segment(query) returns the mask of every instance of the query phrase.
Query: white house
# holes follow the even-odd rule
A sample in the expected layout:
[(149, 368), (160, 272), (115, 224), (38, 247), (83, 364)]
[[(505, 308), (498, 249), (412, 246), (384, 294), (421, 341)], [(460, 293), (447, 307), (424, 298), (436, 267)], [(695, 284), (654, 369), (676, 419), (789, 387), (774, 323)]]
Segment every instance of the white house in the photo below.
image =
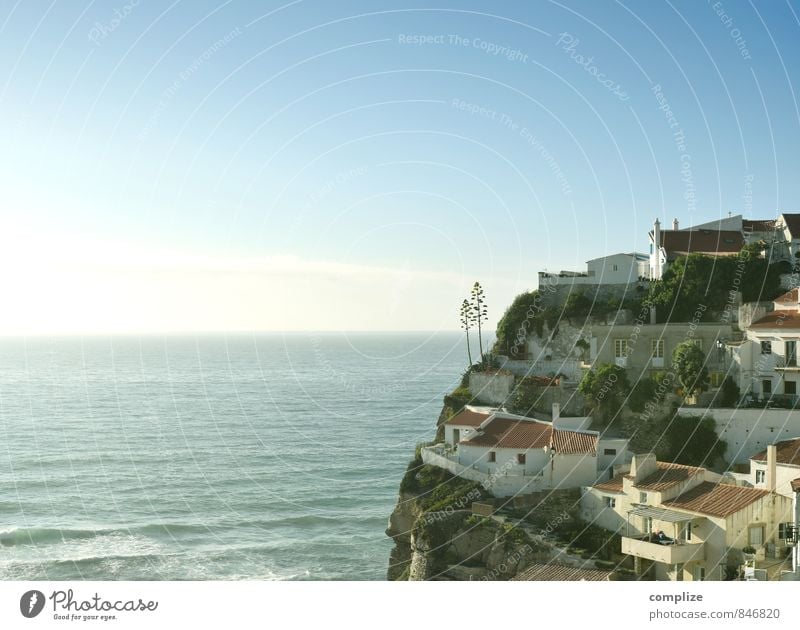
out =
[(635, 455), (629, 469), (622, 470), (612, 478), (584, 489), (581, 500), (581, 515), (583, 519), (622, 535), (622, 552), (634, 557), (637, 573), (661, 580), (722, 580), (738, 571), (745, 559), (744, 550), (749, 547), (757, 548), (765, 559), (769, 552), (776, 556), (785, 553), (786, 544), (778, 535), (782, 524), (791, 517), (792, 501), (770, 490), (720, 483), (720, 476), (705, 469), (657, 461), (653, 454)]
[(539, 272), (539, 287), (546, 286), (556, 277), (561, 284), (572, 285), (621, 285), (635, 283), (648, 276), (649, 264), (649, 257), (645, 254), (632, 252), (630, 253), (618, 253), (597, 258), (587, 261), (587, 270), (583, 272), (567, 271), (563, 270), (557, 273)]
[(800, 547), (798, 541), (800, 530), (800, 438), (794, 438), (780, 441), (752, 457), (750, 461), (750, 471), (747, 477), (748, 483), (754, 487), (773, 491), (791, 500), (794, 505), (792, 516), (783, 527), (778, 536), (787, 542), (794, 544), (793, 559), (793, 572), (796, 580), (800, 580)]
[(798, 342), (800, 342), (800, 291), (796, 288), (774, 299), (773, 310), (765, 313), (749, 325), (745, 332), (746, 338), (738, 347), (735, 359), (738, 364), (739, 386), (743, 393), (749, 393), (757, 398), (778, 398), (786, 395), (788, 402), (796, 402), (799, 391), (800, 371), (798, 364)]
[(622, 465), (628, 457), (627, 439), (602, 437), (597, 431), (585, 430), (590, 418), (561, 418), (556, 409), (552, 423), (507, 413), (502, 410), (468, 406), (444, 423), (445, 443), (421, 449), (423, 462), (443, 468), (456, 475), (481, 483), (496, 496), (510, 496), (548, 489), (580, 487), (608, 475), (615, 465)]

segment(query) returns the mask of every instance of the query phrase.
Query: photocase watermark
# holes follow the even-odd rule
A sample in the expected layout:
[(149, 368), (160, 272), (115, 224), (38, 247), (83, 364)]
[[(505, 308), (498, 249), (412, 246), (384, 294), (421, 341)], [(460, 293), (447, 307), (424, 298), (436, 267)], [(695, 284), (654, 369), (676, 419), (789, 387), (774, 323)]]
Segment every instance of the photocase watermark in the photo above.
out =
[(691, 213), (696, 210), (696, 187), (694, 181), (692, 167), (692, 156), (687, 150), (686, 136), (659, 83), (651, 88), (659, 104), (659, 108), (664, 114), (669, 126), (673, 131), (673, 140), (680, 157), (681, 166), (680, 170), (681, 180), (684, 184), (683, 198), (687, 203), (687, 210)]
[(243, 33), (241, 28), (237, 27), (212, 44), (193, 60), (191, 64), (184, 68), (173, 82), (162, 94), (161, 98), (138, 136), (139, 141), (145, 140), (155, 126), (171, 100), (177, 95), (181, 87), (207, 62), (218, 52)]
[(398, 34), (398, 44), (419, 46), (445, 45), (463, 48), (470, 48), (479, 50), (490, 56), (500, 56), (512, 62), (529, 63), (529, 55), (520, 49), (502, 45), (479, 38), (471, 38), (456, 34)]
[(741, 290), (741, 284), (745, 268), (749, 259), (749, 254), (747, 250), (741, 250), (737, 256), (737, 262), (731, 287), (728, 293), (728, 297), (721, 318), (721, 322), (727, 324), (731, 322), (736, 304), (738, 295)]
[(733, 18), (727, 13), (724, 5), (721, 1), (715, 0), (707, 0), (708, 4), (718, 17), (720, 21), (728, 31), (729, 35), (733, 40), (742, 58), (748, 61), (752, 59), (746, 39), (742, 35), (740, 29), (735, 26)]
[(515, 342), (510, 351), (513, 358), (519, 354), (519, 347), (524, 347), (527, 342), (530, 327), (533, 320), (537, 315), (542, 313), (547, 308), (542, 303), (542, 291), (554, 293), (558, 284), (558, 277), (553, 277), (545, 279), (544, 286), (540, 283), (539, 292), (534, 296), (534, 300), (526, 312), (525, 317), (518, 329), (515, 336)]
[(333, 178), (327, 181), (315, 191), (309, 194), (309, 200), (306, 205), (307, 208), (313, 207), (343, 185), (366, 175), (368, 171), (368, 166), (360, 166), (337, 173)]
[(434, 512), (426, 513), (421, 519), (424, 525), (429, 525), (447, 518), (457, 511), (467, 509), (473, 501), (479, 500), (482, 496), (481, 491), (476, 488), (466, 494), (459, 497), (450, 504), (443, 508)]
[(99, 22), (94, 23), (88, 34), (88, 39), (100, 47), (102, 41), (111, 35), (132, 12), (140, 4), (140, 0), (130, 0), (120, 9), (115, 9), (113, 14), (114, 16), (111, 20), (104, 24)]
[(594, 62), (594, 57), (586, 57), (577, 50), (580, 43), (579, 39), (573, 35), (567, 32), (561, 32), (555, 46), (559, 46), (577, 64), (583, 67), (587, 73), (594, 77), (603, 86), (613, 94), (621, 101), (628, 101), (630, 97), (620, 84), (612, 79), (607, 78), (606, 74), (600, 71)]
[(451, 106), (461, 111), (480, 116), (498, 122), (504, 127), (521, 138), (527, 144), (535, 150), (551, 170), (561, 188), (562, 194), (569, 196), (572, 192), (570, 184), (559, 163), (548, 149), (531, 130), (515, 121), (508, 115), (495, 110), (454, 98), (451, 102)]
[[(517, 548), (510, 554), (494, 569), (488, 573), (480, 577), (480, 581), (493, 581), (510, 573), (511, 569), (517, 566), (521, 560), (532, 553), (533, 549), (530, 544), (526, 544), (521, 547)], [(473, 580), (472, 575), (469, 580)]]
[(33, 618), (42, 613), (48, 599), (52, 607), (52, 619), (60, 621), (113, 621), (121, 617), (120, 613), (144, 613), (157, 611), (159, 605), (159, 601), (149, 600), (145, 601), (141, 598), (126, 600), (110, 600), (106, 599), (96, 592), (89, 599), (78, 599), (72, 589), (66, 590), (55, 590), (47, 598), (40, 590), (29, 590), (20, 597), (20, 613), (27, 618)]

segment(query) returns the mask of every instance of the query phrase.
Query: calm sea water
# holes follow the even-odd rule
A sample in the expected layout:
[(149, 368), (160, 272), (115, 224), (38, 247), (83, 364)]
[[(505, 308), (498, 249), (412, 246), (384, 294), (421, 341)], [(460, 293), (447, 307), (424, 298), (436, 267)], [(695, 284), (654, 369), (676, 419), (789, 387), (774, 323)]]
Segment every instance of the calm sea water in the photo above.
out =
[(466, 363), (461, 337), (455, 334), (293, 334), (289, 335), (80, 338), (0, 340), (0, 579), (384, 579), (391, 543), (384, 533), (403, 471), (416, 443), (431, 438), (443, 394), (454, 387)]

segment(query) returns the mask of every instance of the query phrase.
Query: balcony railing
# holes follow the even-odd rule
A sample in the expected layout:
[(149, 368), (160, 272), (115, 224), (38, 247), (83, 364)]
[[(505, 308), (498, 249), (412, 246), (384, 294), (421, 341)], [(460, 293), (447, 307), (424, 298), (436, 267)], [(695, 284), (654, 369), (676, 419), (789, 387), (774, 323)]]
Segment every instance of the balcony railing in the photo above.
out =
[(667, 544), (656, 542), (651, 542), (647, 539), (642, 539), (627, 537), (622, 537), (621, 553), (670, 565), (685, 563), (695, 560), (704, 560), (704, 543), (694, 543), (675, 541), (671, 541)]

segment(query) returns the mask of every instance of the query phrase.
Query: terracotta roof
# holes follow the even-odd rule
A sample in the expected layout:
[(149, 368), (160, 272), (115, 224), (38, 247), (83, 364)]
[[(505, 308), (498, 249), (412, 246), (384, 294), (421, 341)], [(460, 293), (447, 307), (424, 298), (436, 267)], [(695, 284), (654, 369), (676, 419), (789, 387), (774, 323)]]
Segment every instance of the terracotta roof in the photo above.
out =
[(667, 253), (679, 254), (700, 253), (710, 255), (730, 255), (739, 253), (744, 245), (744, 240), (741, 233), (737, 231), (722, 231), (702, 229), (698, 230), (661, 230), (661, 245)]
[(495, 417), (484, 429), (480, 435), (476, 435), (461, 443), (470, 446), (528, 449), (551, 447), (558, 453), (596, 453), (598, 437), (596, 434), (556, 429), (552, 429), (552, 424), (540, 422), (533, 420), (521, 420), (499, 417)]
[(552, 433), (552, 437), (550, 445), (556, 452), (565, 454), (584, 453), (595, 453), (597, 449), (598, 436), (593, 434), (564, 430), (555, 429)]
[(603, 482), (597, 483), (593, 486), (596, 489), (603, 491), (619, 493), (623, 492), (623, 478), (626, 476), (622, 473), (615, 476), (611, 479)]
[(467, 408), (465, 408), (446, 421), (445, 424), (475, 427), (479, 426), (484, 421), (492, 414), (473, 411)]
[(793, 238), (800, 238), (800, 214), (788, 214), (784, 213), (782, 216), (784, 220), (789, 231)]
[[(636, 489), (651, 491), (663, 491), (683, 482), (696, 475), (703, 472), (703, 468), (689, 466), (659, 461), (657, 464), (658, 470), (647, 477), (635, 485)], [(632, 475), (626, 475), (626, 478), (632, 479)]]
[(800, 477), (798, 477), (790, 482), (791, 487), (794, 492), (796, 492), (800, 491)]
[(771, 329), (775, 328), (790, 329), (796, 329), (800, 328), (800, 312), (785, 310), (776, 310), (769, 313), (755, 322), (751, 323), (750, 328), (758, 328)]
[(549, 445), (550, 441), (551, 425), (534, 421), (495, 418), (485, 428), (483, 433), (475, 436), (462, 443), (471, 446), (479, 446), (526, 449), (533, 448), (542, 448)]
[(663, 502), (663, 507), (675, 508), (716, 517), (726, 517), (739, 511), (758, 500), (770, 494), (767, 490), (743, 487), (726, 484), (718, 484), (710, 482), (704, 482), (672, 500)]
[(775, 220), (751, 220), (743, 219), (742, 224), (743, 228), (749, 228), (754, 231), (761, 232), (767, 232), (773, 230), (775, 227)]
[(553, 564), (535, 564), (528, 567), (522, 572), (512, 578), (512, 581), (609, 581), (612, 572), (603, 570), (571, 567)]
[[(776, 443), (776, 462), (782, 464), (787, 464), (800, 466), (800, 438), (795, 438), (781, 441)], [(751, 457), (751, 460), (762, 462), (767, 462), (767, 451), (766, 449)]]
[(798, 288), (795, 288), (781, 295), (774, 299), (774, 302), (783, 306), (791, 305), (798, 306)]

